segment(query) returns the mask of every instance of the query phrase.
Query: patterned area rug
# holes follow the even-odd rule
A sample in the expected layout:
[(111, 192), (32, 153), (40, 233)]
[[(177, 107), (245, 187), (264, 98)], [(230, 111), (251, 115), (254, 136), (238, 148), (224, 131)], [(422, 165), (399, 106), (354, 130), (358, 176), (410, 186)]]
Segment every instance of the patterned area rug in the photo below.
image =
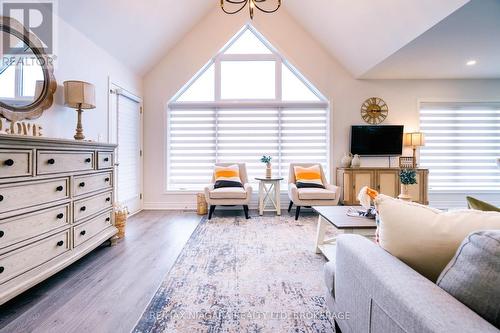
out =
[(210, 333), (233, 332), (258, 333), (276, 332), (283, 333), (292, 332), (299, 333), (334, 332), (334, 321), (329, 317), (324, 294), (322, 269), (326, 259), (313, 252), (317, 217), (303, 217), (297, 222), (288, 216), (277, 217), (257, 217), (247, 220), (240, 217), (226, 218), (215, 218), (210, 221), (202, 220), (136, 326), (133, 332), (206, 332)]

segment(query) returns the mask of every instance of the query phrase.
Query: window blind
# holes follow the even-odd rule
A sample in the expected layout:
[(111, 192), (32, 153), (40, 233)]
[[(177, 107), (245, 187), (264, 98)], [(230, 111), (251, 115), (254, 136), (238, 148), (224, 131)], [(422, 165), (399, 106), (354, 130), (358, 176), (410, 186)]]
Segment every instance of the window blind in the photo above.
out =
[(214, 164), (218, 162), (237, 162), (246, 163), (250, 183), (257, 183), (253, 178), (265, 176), (265, 165), (259, 161), (263, 154), (272, 157), (273, 175), (283, 177), (287, 182), (290, 162), (312, 162), (322, 164), (327, 171), (328, 157), (328, 112), (327, 108), (315, 109), (269, 108), (243, 108), (233, 109), (229, 107), (200, 110), (196, 110), (170, 108), (168, 115), (168, 155), (167, 172), (168, 190), (200, 190), (211, 181)]
[(422, 103), (420, 110), (420, 120), (421, 130), (425, 133), (426, 145), (421, 150), (421, 166), (430, 170), (429, 183), (429, 191), (435, 193), (446, 192), (466, 194), (481, 193), (500, 194), (500, 170), (496, 162), (500, 155), (500, 103)]

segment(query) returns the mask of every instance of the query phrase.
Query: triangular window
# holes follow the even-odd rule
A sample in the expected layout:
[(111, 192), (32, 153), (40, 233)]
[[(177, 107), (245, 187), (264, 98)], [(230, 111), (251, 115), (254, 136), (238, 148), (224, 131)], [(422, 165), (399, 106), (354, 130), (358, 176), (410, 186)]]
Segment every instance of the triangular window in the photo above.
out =
[(310, 87), (306, 85), (305, 81), (292, 71), (287, 65), (283, 64), (282, 69), (282, 101), (320, 101), (320, 99), (313, 91)]
[(227, 49), (223, 54), (272, 54), (271, 50), (249, 29), (246, 29)]
[(212, 64), (203, 70), (200, 75), (195, 77), (182, 94), (178, 97), (177, 102), (185, 102), (214, 101), (215, 93), (214, 95), (215, 87), (215, 73), (214, 64)]

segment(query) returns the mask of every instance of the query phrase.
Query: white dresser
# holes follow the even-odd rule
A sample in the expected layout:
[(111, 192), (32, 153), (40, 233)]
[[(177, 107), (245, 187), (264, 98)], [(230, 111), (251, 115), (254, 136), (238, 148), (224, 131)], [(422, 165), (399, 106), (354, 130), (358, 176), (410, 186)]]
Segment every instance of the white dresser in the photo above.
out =
[(69, 265), (94, 249), (117, 233), (114, 223), (112, 210), (114, 197), (114, 157), (115, 145), (67, 140), (0, 135), (0, 305)]

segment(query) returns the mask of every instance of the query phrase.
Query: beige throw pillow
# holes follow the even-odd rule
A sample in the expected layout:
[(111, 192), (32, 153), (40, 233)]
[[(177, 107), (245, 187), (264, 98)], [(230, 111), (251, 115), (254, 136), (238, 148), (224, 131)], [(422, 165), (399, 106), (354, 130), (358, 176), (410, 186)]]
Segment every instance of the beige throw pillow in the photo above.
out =
[(380, 220), (379, 235), (379, 240), (381, 247), (429, 279), (435, 282), (458, 248), (467, 235), (475, 231), (484, 230), (500, 229), (500, 212), (484, 212), (472, 210), (465, 210), (444, 212), (425, 206), (396, 199), (381, 194), (375, 200), (375, 204), (378, 211)]

